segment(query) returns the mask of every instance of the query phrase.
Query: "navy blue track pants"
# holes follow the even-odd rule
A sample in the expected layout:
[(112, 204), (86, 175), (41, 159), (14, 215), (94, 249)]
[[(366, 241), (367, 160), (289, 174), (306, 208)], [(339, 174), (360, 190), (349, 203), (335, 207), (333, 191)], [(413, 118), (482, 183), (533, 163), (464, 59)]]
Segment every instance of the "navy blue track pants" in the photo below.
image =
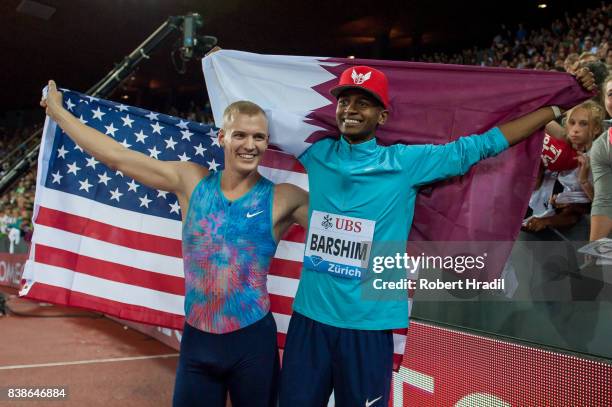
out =
[(173, 402), (173, 407), (225, 407), (228, 390), (233, 407), (276, 407), (279, 373), (279, 363), (276, 326), (272, 313), (268, 315), (255, 323), (239, 330), (225, 334), (214, 334), (201, 331), (186, 324), (182, 336), (179, 362), (177, 370)]

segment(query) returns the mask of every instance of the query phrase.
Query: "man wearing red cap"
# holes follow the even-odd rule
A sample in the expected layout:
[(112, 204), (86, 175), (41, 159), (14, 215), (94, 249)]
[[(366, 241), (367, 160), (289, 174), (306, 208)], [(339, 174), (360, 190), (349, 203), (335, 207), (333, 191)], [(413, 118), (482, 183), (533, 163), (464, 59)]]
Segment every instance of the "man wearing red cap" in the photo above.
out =
[[(481, 134), (465, 137), (444, 145), (378, 145), (375, 137), (376, 129), (387, 121), (389, 104), (387, 77), (381, 72), (368, 66), (354, 66), (343, 72), (339, 84), (330, 91), (337, 99), (336, 122), (342, 136), (338, 139), (327, 138), (314, 143), (299, 159), (308, 172), (310, 190), (309, 221), (303, 268), (287, 335), (281, 377), (280, 407), (324, 406), (334, 390), (336, 406), (388, 406), (393, 356), (393, 329), (408, 327), (407, 291), (376, 289), (374, 281), (381, 278), (394, 282), (407, 275), (386, 268), (382, 275), (372, 267), (373, 259), (405, 252), (408, 235), (413, 218), (416, 195), (420, 186), (465, 173), (478, 161), (495, 155), (528, 136), (561, 113), (558, 107), (546, 107)], [(588, 71), (581, 74), (581, 85), (588, 89), (593, 87), (592, 75)]]

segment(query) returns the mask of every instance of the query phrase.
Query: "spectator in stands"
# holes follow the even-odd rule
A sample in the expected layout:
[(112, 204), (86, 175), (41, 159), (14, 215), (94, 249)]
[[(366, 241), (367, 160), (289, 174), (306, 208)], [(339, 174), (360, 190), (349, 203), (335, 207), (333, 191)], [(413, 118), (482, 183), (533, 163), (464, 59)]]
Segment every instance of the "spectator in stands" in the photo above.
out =
[(522, 23), (519, 23), (515, 38), (516, 40), (517, 41), (519, 42), (524, 41), (528, 34), (524, 27)]
[(611, 65), (607, 62), (607, 57), (610, 50), (609, 44), (608, 41), (603, 41), (598, 48), (597, 55), (598, 59), (607, 63), (607, 65)]
[(595, 62), (599, 61), (599, 59), (595, 53), (587, 52), (583, 52), (579, 57), (579, 64), (581, 64), (591, 62)]
[(586, 53), (585, 58), (606, 61), (609, 65), (612, 60), (612, 56), (608, 59), (608, 50), (611, 33), (609, 16), (612, 12), (612, 5), (603, 3), (600, 8), (573, 15), (566, 14), (565, 21), (556, 20), (552, 23), (550, 29), (528, 30), (520, 24), (513, 39), (510, 34), (510, 30), (503, 25), (500, 34), (494, 37), (489, 49), (478, 49), (477, 47), (457, 53), (451, 56), (437, 52), (432, 55), (424, 55), (417, 60), (429, 62), (463, 64), (487, 66), (503, 66), (532, 69), (549, 69), (555, 66), (560, 66), (563, 60), (567, 72), (574, 73), (579, 54), (586, 52), (590, 54), (596, 54), (594, 58)]
[[(22, 238), (29, 243), (31, 239), (32, 229), (31, 219), (34, 203), (34, 198), (36, 174), (36, 169), (32, 168), (19, 182), (14, 188), (0, 197), (0, 239), (5, 240), (4, 242), (0, 242), (0, 247), (10, 247), (10, 243), (8, 243), (10, 233), (12, 240), (13, 249), (18, 245)], [(11, 229), (17, 229), (11, 233)], [(24, 251), (23, 247), (18, 250)]]
[[(591, 221), (590, 240), (593, 241), (608, 236), (612, 233), (612, 128), (608, 128), (593, 144), (591, 153), (592, 167), (592, 171), (594, 186), (594, 196), (591, 214)], [(609, 76), (604, 82), (602, 88), (604, 99), (604, 104), (608, 117), (612, 117), (612, 76)]]
[(583, 43), (582, 50), (585, 53), (590, 53), (594, 54), (598, 51), (598, 47), (593, 44), (593, 41), (591, 36), (586, 36)]
[(22, 238), (29, 244), (31, 240), (33, 232), (32, 215), (32, 210), (25, 210), (22, 214), (23, 221), (20, 229)]
[(14, 249), (16, 245), (18, 245), (21, 239), (21, 229), (22, 219), (19, 213), (19, 209), (13, 208), (10, 219), (11, 223), (7, 224), (7, 232), (10, 244), (9, 249), (9, 253), (14, 253)]
[(8, 225), (12, 223), (13, 220), (10, 216), (10, 211), (3, 206), (3, 207), (0, 211), (0, 237), (8, 235)]
[(578, 64), (579, 59), (579, 55), (576, 53), (570, 53), (566, 58), (564, 62), (564, 67), (566, 71), (567, 72), (572, 74), (576, 71)]
[(551, 201), (557, 178), (558, 172), (563, 171), (572, 170), (576, 168), (578, 164), (576, 160), (577, 154), (575, 150), (563, 139), (557, 139), (546, 134), (544, 139), (544, 143), (542, 153), (542, 160), (536, 182), (536, 187), (530, 198), (529, 207), (531, 210), (531, 216), (523, 221), (523, 227), (530, 221), (532, 217), (541, 218), (552, 216), (556, 213), (555, 208), (552, 206)]
[(602, 130), (603, 110), (598, 104), (592, 101), (587, 101), (575, 107), (568, 112), (565, 127), (567, 141), (577, 153), (578, 168), (559, 172), (557, 179), (563, 187), (563, 192), (553, 197), (551, 201), (555, 210), (555, 215), (544, 217), (533, 217), (525, 223), (524, 229), (533, 232), (538, 232), (547, 227), (562, 228), (568, 228), (576, 224), (584, 214), (588, 214), (593, 196), (593, 186), (590, 174), (590, 164), (588, 152), (594, 140)]
[[(593, 191), (592, 180), (590, 180), (590, 163), (588, 153), (594, 140), (600, 133), (602, 129), (602, 121), (604, 117), (604, 112), (600, 105), (591, 101), (587, 101), (574, 108), (568, 112), (566, 124), (567, 137), (572, 146), (578, 153), (577, 161), (579, 162), (578, 168), (565, 174), (561, 173), (559, 176), (559, 180), (564, 187), (564, 192), (579, 192), (584, 194), (588, 198), (588, 202), (592, 201), (593, 195)], [(557, 202), (562, 194), (557, 197)]]

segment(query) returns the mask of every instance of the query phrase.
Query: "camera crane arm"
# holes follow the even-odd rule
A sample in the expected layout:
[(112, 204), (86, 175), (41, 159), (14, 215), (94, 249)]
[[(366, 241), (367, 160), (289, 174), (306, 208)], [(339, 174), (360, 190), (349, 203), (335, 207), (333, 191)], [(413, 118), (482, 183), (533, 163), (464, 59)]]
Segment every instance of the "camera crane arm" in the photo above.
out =
[[(174, 33), (182, 33), (182, 45), (179, 49), (184, 60), (198, 56), (216, 45), (217, 40), (214, 36), (197, 36), (197, 29), (202, 26), (202, 17), (195, 12), (180, 16), (171, 16), (163, 23), (147, 38), (118, 64), (103, 78), (87, 91), (89, 95), (103, 98), (108, 96), (123, 80), (129, 76), (142, 61), (150, 58), (150, 54), (169, 36)], [(39, 129), (20, 145), (29, 145), (33, 143), (22, 156), (17, 163), (0, 178), (0, 194), (4, 193), (7, 189), (35, 163), (40, 149), (40, 137), (43, 129)], [(11, 157), (5, 157), (0, 164), (7, 160)]]

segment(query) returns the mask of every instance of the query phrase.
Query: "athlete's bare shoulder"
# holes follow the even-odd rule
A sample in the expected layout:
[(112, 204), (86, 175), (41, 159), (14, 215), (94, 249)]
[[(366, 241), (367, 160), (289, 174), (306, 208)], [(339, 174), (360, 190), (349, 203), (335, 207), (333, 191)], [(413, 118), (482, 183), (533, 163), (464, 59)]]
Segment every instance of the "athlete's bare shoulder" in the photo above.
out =
[(209, 170), (197, 163), (189, 162), (173, 161), (169, 163), (174, 166), (174, 170), (179, 174), (180, 185), (176, 192), (184, 194), (184, 196), (188, 197), (199, 182), (209, 174)]

